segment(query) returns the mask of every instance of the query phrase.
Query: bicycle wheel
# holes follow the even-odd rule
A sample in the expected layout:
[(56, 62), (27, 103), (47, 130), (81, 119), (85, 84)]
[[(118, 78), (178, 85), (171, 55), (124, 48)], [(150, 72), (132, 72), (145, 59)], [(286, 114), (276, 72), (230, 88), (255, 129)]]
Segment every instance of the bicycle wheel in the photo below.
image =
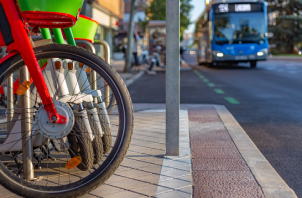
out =
[[(82, 118), (81, 127), (78, 120), (67, 135), (67, 129), (56, 136), (51, 134), (61, 130), (51, 130), (51, 126), (55, 129), (58, 125), (50, 123), (42, 117), (43, 106), (33, 83), (27, 82), (29, 93), (30, 108), (23, 108), (20, 104), (20, 99), (25, 98), (21, 94), (12, 108), (0, 107), (0, 155), (0, 184), (18, 195), (25, 197), (78, 197), (87, 193), (103, 183), (111, 176), (121, 163), (129, 147), (133, 130), (133, 112), (131, 99), (127, 89), (117, 72), (102, 59), (86, 50), (74, 46), (53, 44), (34, 48), (35, 54), (43, 70), (42, 72), (50, 93), (58, 111), (66, 111), (69, 119)], [(88, 167), (83, 161), (85, 153), (92, 154), (90, 142), (93, 148), (94, 141), (87, 115), (85, 121), (84, 110), (80, 107), (85, 107), (90, 97), (86, 90), (86, 95), (75, 93), (75, 87), (72, 91), (68, 83), (69, 95), (62, 95), (62, 91), (73, 69), (79, 65), (89, 67), (85, 75), (89, 76), (89, 71), (96, 71), (97, 77), (94, 83), (88, 76), (89, 86), (100, 80), (106, 81), (116, 101), (116, 109), (109, 117), (111, 125), (110, 131), (112, 143), (107, 154), (104, 154), (101, 161)], [(22, 130), (20, 125), (26, 121), (20, 118), (20, 111), (25, 111), (31, 115), (25, 119), (30, 119), (31, 127), (29, 131), (33, 149), (33, 167), (41, 167), (41, 169), (30, 169), (34, 176), (30, 180), (24, 179), (25, 170), (23, 166), (22, 147)], [(25, 66), (22, 57), (18, 54), (1, 63), (0, 72), (0, 86), (6, 85), (11, 75), (15, 83), (19, 76), (25, 75), (19, 70)], [(17, 92), (25, 83), (20, 81), (20, 86), (7, 86)], [(57, 70), (63, 69), (63, 82), (56, 74)], [(76, 151), (80, 156), (69, 155), (70, 149)], [(20, 139), (9, 142), (12, 134)], [(77, 168), (80, 164), (86, 169), (84, 171)], [(81, 92), (86, 87), (77, 87)], [(73, 141), (80, 142), (76, 147)], [(78, 103), (82, 99), (83, 105)], [(104, 120), (100, 115), (100, 122)], [(84, 132), (83, 122), (86, 128)], [(93, 96), (95, 101), (97, 97)]]

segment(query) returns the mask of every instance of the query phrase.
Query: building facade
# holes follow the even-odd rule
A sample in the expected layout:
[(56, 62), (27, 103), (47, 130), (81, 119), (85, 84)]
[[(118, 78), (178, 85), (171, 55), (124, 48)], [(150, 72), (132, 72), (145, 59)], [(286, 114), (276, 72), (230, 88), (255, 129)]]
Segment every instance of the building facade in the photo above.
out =
[[(111, 54), (114, 50), (115, 46), (114, 38), (116, 33), (118, 29), (119, 21), (124, 19), (124, 0), (85, 0), (81, 13), (97, 21), (99, 24), (95, 38), (95, 39), (99, 40), (103, 40), (107, 41), (111, 49)], [(98, 55), (104, 58), (104, 50), (102, 46), (96, 45), (96, 51)]]

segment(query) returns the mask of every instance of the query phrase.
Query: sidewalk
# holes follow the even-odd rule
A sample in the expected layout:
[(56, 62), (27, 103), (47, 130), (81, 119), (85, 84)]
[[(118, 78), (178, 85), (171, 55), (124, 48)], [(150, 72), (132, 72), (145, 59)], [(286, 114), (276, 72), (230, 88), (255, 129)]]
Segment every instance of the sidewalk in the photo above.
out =
[(125, 61), (123, 60), (121, 61), (112, 61), (110, 65), (117, 71), (125, 83), (127, 87), (128, 86), (134, 82), (134, 81), (138, 79), (145, 74), (144, 70), (140, 68), (136, 68), (130, 73), (124, 73)]
[(301, 57), (297, 57), (283, 56), (274, 56), (272, 57), (268, 57), (268, 60), (286, 60), (297, 61), (301, 61), (302, 59), (302, 55)]
[[(142, 197), (177, 198), (204, 197), (225, 198), (264, 197), (269, 198), (278, 197), (295, 198), (295, 194), (272, 167), (253, 143), (248, 136), (224, 106), (210, 105), (181, 105), (180, 118), (180, 157), (165, 156), (165, 104), (134, 104), (134, 132), (131, 144), (125, 159), (113, 176), (100, 187), (83, 197), (84, 198), (94, 197), (113, 198), (138, 198)], [(0, 190), (2, 197), (19, 197), (1, 187)]]
[[(146, 68), (142, 65), (133, 67), (131, 73), (124, 73), (125, 61), (123, 60), (119, 60), (121, 61), (112, 61), (110, 65), (117, 71), (125, 82), (126, 85), (128, 86), (143, 75), (145, 74), (145, 70)], [(183, 59), (181, 70), (191, 70), (191, 68)], [(156, 72), (161, 71), (165, 71), (165, 69), (156, 66), (152, 69)], [(134, 79), (135, 80), (130, 80), (130, 79)]]

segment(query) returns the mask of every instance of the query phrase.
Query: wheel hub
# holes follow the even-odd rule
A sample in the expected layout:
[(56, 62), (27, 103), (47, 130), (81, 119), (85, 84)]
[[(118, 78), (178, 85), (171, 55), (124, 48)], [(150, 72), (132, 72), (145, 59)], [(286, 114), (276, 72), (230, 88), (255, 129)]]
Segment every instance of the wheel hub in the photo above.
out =
[(49, 119), (47, 112), (44, 108), (43, 104), (38, 110), (35, 116), (35, 123), (37, 127), (37, 130), (45, 137), (52, 139), (58, 139), (64, 137), (68, 135), (72, 129), (74, 125), (74, 115), (72, 110), (69, 106), (68, 104), (58, 101), (54, 101), (54, 104), (59, 115), (66, 117), (66, 123), (62, 124), (52, 123)]

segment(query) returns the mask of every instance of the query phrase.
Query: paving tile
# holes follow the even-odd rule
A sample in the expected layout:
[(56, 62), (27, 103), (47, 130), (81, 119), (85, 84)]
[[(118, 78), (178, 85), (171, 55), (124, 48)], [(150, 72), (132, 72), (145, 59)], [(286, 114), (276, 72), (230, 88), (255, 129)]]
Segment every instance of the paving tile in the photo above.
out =
[(236, 147), (232, 140), (227, 140), (198, 140), (200, 141), (194, 140), (191, 144), (192, 149), (200, 149), (198, 150), (205, 149), (232, 149), (236, 150)]
[(127, 152), (127, 156), (130, 155), (139, 155), (140, 153), (138, 151), (134, 150), (128, 150)]
[(181, 143), (180, 148), (180, 149), (185, 148), (190, 148), (190, 143), (185, 142)]
[(233, 197), (264, 197), (261, 189), (243, 160), (228, 132), (226, 130), (224, 125), (214, 109), (209, 107), (200, 107), (202, 108), (189, 110), (190, 128), (190, 142), (192, 157), (193, 183), (193, 197), (212, 197), (216, 198)]
[(123, 191), (123, 189), (107, 185), (103, 185), (99, 187), (88, 194), (82, 197), (85, 198), (90, 196), (94, 197), (95, 195), (96, 197), (98, 196), (102, 196), (115, 193)]
[[(198, 116), (200, 117), (194, 116), (194, 118), (191, 114), (190, 121), (195, 121), (201, 123), (205, 123), (216, 122), (220, 122), (221, 120), (218, 116), (214, 115), (206, 117)], [(201, 113), (202, 112), (199, 112), (199, 116)]]
[(139, 181), (132, 179), (127, 179), (129, 180), (125, 180), (113, 183), (110, 185), (121, 188), (126, 190), (127, 189), (131, 189), (136, 188), (140, 186), (143, 186), (148, 184), (147, 182)]
[(192, 149), (192, 157), (193, 159), (210, 158), (241, 158), (241, 156), (237, 150), (235, 149), (200, 149), (197, 147), (193, 148)]
[(144, 197), (144, 195), (137, 193), (129, 191), (122, 191), (124, 192), (113, 193), (115, 194), (105, 195), (101, 197), (103, 198), (139, 198)]
[(185, 186), (187, 187), (182, 187), (177, 189), (177, 191), (179, 191), (187, 193), (192, 194), (192, 186)]
[(159, 150), (156, 149), (147, 151), (139, 152), (143, 154), (156, 155), (163, 155), (165, 152), (163, 150)]
[[(159, 164), (161, 165), (163, 161), (163, 158), (156, 157), (152, 156), (147, 156), (149, 157), (129, 157), (132, 159), (137, 159), (137, 160), (153, 164)], [(126, 157), (127, 159), (127, 156)]]
[(105, 184), (109, 184), (124, 180), (125, 180), (129, 179), (121, 176), (119, 176), (115, 174), (111, 176), (105, 183)]
[(180, 148), (180, 156), (190, 156), (191, 154), (191, 149), (190, 148), (184, 149), (186, 148), (182, 148), (181, 150)]
[(225, 128), (224, 130), (208, 131), (202, 131), (201, 135), (200, 133), (196, 133), (190, 134), (190, 139), (193, 140), (197, 139), (200, 140), (205, 139), (203, 140), (208, 140), (212, 139), (217, 140), (215, 139), (222, 140), (226, 140), (224, 139), (230, 140), (231, 138), (229, 134)]
[(156, 143), (158, 144), (152, 144), (146, 145), (146, 147), (151, 148), (165, 150), (165, 144), (160, 144)]
[(125, 166), (122, 165), (124, 164), (120, 165), (118, 169), (117, 169), (115, 173), (119, 173), (119, 174), (123, 172), (132, 170), (132, 169)]
[(173, 191), (173, 189), (162, 186), (159, 185), (157, 188), (157, 194), (156, 192), (157, 195), (163, 193), (171, 191)]
[(162, 181), (158, 184), (161, 186), (175, 189), (177, 189), (182, 187), (191, 186), (191, 181), (186, 181), (176, 178), (175, 178), (171, 180)]
[(179, 180), (185, 181), (192, 182), (192, 175), (190, 174), (176, 178)]
[(129, 178), (133, 178), (141, 176), (151, 174), (145, 171), (141, 171), (136, 169), (131, 169), (133, 170), (123, 171), (125, 172), (121, 172), (115, 173), (121, 176), (127, 177)]
[(151, 147), (149, 146), (153, 145), (158, 143), (147, 143), (140, 141), (132, 141), (131, 139), (131, 145), (138, 146), (146, 146)]
[(191, 194), (189, 193), (187, 193), (179, 191), (171, 191), (167, 192), (160, 194), (157, 195), (156, 198), (191, 198)]
[(143, 186), (133, 189), (132, 190), (132, 191), (137, 192), (143, 195), (148, 196), (155, 196), (157, 192), (157, 185), (154, 185), (151, 184)]
[(190, 163), (186, 163), (178, 161), (168, 161), (170, 162), (165, 163), (165, 167), (178, 169), (181, 170), (190, 171), (191, 168), (191, 164)]
[(142, 181), (144, 181), (150, 183), (158, 184), (157, 183), (159, 182), (160, 174), (160, 173), (158, 174), (150, 174), (134, 178), (137, 180)]
[(174, 157), (173, 160), (175, 161), (179, 161), (185, 163), (189, 163), (190, 165), (191, 161), (191, 157), (187, 156), (181, 156), (179, 157)]
[(141, 168), (147, 166), (151, 165), (150, 164), (146, 162), (143, 162), (135, 160), (125, 159), (125, 162), (123, 161), (122, 165), (126, 167), (137, 168)]
[(166, 176), (174, 178), (181, 177), (186, 175), (190, 175), (191, 174), (190, 171), (186, 171), (175, 169), (169, 169), (171, 170), (164, 171), (160, 174), (162, 174), (162, 176)]
[(218, 130), (225, 130), (225, 127), (222, 122), (205, 123), (194, 122), (190, 122), (190, 135), (193, 134), (197, 133), (200, 134), (205, 133), (214, 132)]
[(192, 169), (193, 171), (198, 170), (219, 171), (249, 171), (249, 169), (243, 160), (238, 158), (239, 159), (192, 159)]
[(248, 171), (194, 171), (193, 179), (194, 191), (193, 197), (252, 197), (263, 197), (261, 189), (256, 182), (252, 174)]
[(151, 165), (153, 164), (143, 167), (139, 168), (139, 170), (141, 170), (152, 173), (159, 174), (161, 173), (162, 166), (160, 165)]

